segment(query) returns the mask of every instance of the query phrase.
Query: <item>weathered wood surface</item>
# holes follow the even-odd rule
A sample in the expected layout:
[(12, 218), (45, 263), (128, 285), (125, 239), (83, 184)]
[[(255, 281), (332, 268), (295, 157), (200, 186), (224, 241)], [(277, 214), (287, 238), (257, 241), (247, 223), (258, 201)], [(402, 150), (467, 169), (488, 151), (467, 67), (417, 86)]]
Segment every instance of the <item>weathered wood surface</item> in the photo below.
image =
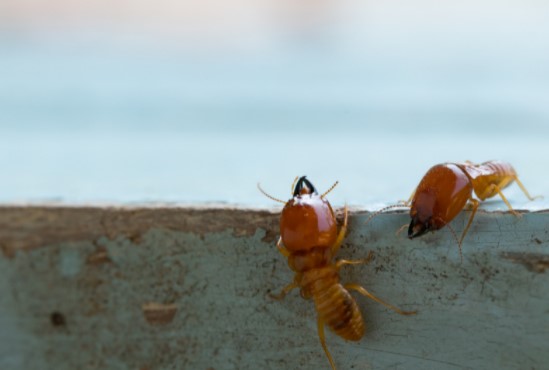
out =
[[(282, 301), (273, 301), (268, 295), (293, 279), (290, 271), (275, 247), (278, 214), (264, 211), (238, 209), (26, 207), (1, 207), (0, 216), (0, 369), (329, 369), (328, 363), (318, 341), (314, 306), (293, 293)], [(451, 233), (446, 230), (412, 241), (394, 232), (409, 219), (405, 213), (388, 213), (363, 226), (368, 213), (352, 212), (350, 230), (340, 255), (349, 258), (362, 258), (372, 249), (376, 257), (369, 265), (343, 268), (342, 281), (358, 282), (380, 297), (404, 309), (420, 311), (416, 316), (402, 317), (365, 298), (357, 297), (367, 324), (367, 333), (360, 342), (350, 343), (330, 334), (327, 341), (339, 369), (546, 369), (549, 362), (549, 244), (549, 212), (526, 213), (520, 219), (506, 213), (480, 211), (463, 245), (463, 263)], [(462, 214), (452, 223), (458, 234), (463, 228), (467, 214)]]

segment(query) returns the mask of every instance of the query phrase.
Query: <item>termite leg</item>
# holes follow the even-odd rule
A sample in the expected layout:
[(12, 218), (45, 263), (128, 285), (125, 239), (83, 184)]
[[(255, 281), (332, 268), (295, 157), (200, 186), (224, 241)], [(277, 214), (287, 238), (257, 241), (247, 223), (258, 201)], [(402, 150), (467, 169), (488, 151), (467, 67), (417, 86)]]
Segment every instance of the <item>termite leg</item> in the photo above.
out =
[(480, 203), (478, 200), (471, 198), (469, 200), (472, 207), (472, 212), (467, 224), (463, 232), (462, 233), (460, 240), (458, 242), (458, 246), (460, 250), (460, 257), (461, 255), (461, 246), (464, 239), (471, 225), (476, 213)]
[(530, 200), (540, 199), (544, 197), (540, 195), (532, 197), (522, 183), (515, 174), (514, 179), (514, 180), (526, 196), (529, 200)]
[(334, 244), (331, 248), (332, 254), (332, 256), (336, 255), (343, 242), (347, 230), (348, 220), (348, 209), (347, 205), (345, 205), (344, 210), (344, 221), (336, 240)]
[(319, 338), (323, 349), (328, 359), (333, 370), (336, 370), (336, 367), (332, 357), (329, 351), (328, 350), (326, 343), (324, 327), (324, 323), (322, 319), (319, 318), (317, 322)]
[(288, 257), (290, 254), (290, 252), (283, 246), (282, 242), (282, 238), (280, 237), (276, 245), (278, 250), (284, 257)]
[(516, 216), (519, 217), (523, 216), (522, 215), (514, 210), (511, 205), (501, 191), (497, 185), (493, 184), (489, 186), (489, 192), (493, 192), (494, 191), (498, 193), (504, 202), (508, 207), (511, 213)]
[(417, 311), (404, 311), (378, 298), (370, 293), (364, 288), (361, 286), (357, 284), (345, 284), (344, 287), (348, 290), (352, 290), (356, 291), (362, 295), (371, 299), (398, 313), (402, 315), (412, 315), (417, 313)]
[(292, 290), (299, 287), (299, 285), (295, 282), (293, 282), (284, 287), (280, 293), (275, 295), (276, 294), (271, 294), (270, 297), (276, 300), (281, 300)]
[(368, 255), (366, 258), (358, 260), (348, 260), (342, 259), (337, 261), (335, 265), (338, 270), (344, 265), (352, 265), (367, 264), (372, 260), (373, 256), (373, 252), (369, 251)]

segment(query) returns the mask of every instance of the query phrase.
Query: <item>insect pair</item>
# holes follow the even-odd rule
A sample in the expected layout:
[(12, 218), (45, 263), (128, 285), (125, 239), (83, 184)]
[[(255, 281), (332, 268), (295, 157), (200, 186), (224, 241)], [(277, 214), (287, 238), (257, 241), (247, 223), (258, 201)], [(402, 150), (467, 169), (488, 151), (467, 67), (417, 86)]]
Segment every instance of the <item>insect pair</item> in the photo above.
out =
[[(288, 259), (289, 266), (295, 273), (293, 282), (287, 285), (276, 298), (281, 299), (293, 289), (299, 288), (303, 298), (313, 300), (318, 314), (317, 325), (320, 342), (332, 368), (336, 369), (334, 361), (327, 348), (324, 329), (326, 325), (335, 333), (346, 340), (359, 341), (365, 333), (364, 321), (355, 300), (348, 292), (353, 290), (403, 315), (412, 315), (417, 311), (404, 311), (376, 297), (358, 284), (340, 284), (339, 271), (342, 266), (349, 265), (367, 264), (372, 258), (371, 251), (365, 259), (357, 260), (334, 260), (347, 231), (348, 211), (345, 206), (343, 224), (339, 231), (334, 213), (325, 196), (336, 186), (337, 182), (329, 189), (321, 195), (307, 178), (303, 176), (295, 179), (292, 185), (293, 197), (286, 202), (270, 196), (258, 186), (260, 191), (272, 200), (285, 204), (280, 219), (280, 236), (277, 246), (280, 253)], [(529, 199), (533, 199), (518, 179), (513, 167), (507, 163), (491, 161), (478, 165), (470, 163), (448, 163), (435, 166), (428, 171), (407, 203), (411, 208), (411, 222), (407, 233), (410, 238), (418, 237), (428, 231), (438, 230), (450, 222), (463, 208), (468, 201), (472, 203), (473, 211), (459, 242), (460, 246), (474, 216), (480, 202), (472, 197), (473, 190), (481, 201), (499, 194), (514, 214), (518, 215), (500, 191), (515, 181), (520, 187)], [(395, 205), (381, 210), (398, 206), (403, 205)]]

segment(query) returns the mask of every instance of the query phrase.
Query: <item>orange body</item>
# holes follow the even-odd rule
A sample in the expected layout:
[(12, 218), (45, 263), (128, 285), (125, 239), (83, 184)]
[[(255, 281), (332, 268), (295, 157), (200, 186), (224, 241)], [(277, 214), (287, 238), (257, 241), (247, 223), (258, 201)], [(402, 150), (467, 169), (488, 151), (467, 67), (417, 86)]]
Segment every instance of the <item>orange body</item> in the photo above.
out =
[(501, 191), (512, 183), (516, 181), (529, 199), (533, 199), (520, 182), (514, 169), (509, 163), (498, 161), (490, 161), (477, 165), (469, 162), (463, 163), (448, 163), (436, 165), (429, 170), (418, 185), (412, 199), (410, 214), (412, 219), (408, 231), (408, 236), (412, 238), (422, 235), (426, 232), (437, 230), (443, 227), (456, 217), (469, 201), (473, 207), (473, 213), (459, 243), (461, 243), (478, 207), (478, 201), (471, 196), (473, 192), (481, 201), (499, 194), (514, 214), (515, 213)]
[(311, 184), (307, 185), (307, 180), (303, 178), (296, 185), (295, 196), (287, 202), (282, 212), (280, 223), (280, 231), (282, 243), (289, 253), (288, 260), (289, 267), (296, 273), (294, 282), (300, 287), (302, 297), (313, 300), (320, 319), (331, 329), (340, 336), (348, 340), (359, 340), (363, 336), (365, 328), (362, 316), (354, 299), (340, 283), (338, 270), (333, 259), (332, 249), (338, 238), (337, 222), (333, 211), (328, 201), (318, 195)]
[[(404, 315), (416, 313), (403, 311), (384, 302), (356, 284), (341, 285), (339, 277), (339, 270), (343, 265), (368, 263), (372, 255), (363, 260), (334, 260), (345, 235), (347, 224), (347, 208), (345, 208), (345, 221), (339, 232), (334, 213), (328, 201), (323, 198), (333, 187), (322, 195), (319, 195), (313, 185), (303, 176), (297, 180), (293, 194), (293, 198), (286, 202), (280, 218), (280, 239), (277, 246), (281, 254), (288, 258), (288, 265), (295, 272), (294, 281), (285, 287), (278, 298), (282, 299), (292, 289), (299, 288), (303, 298), (313, 300), (318, 314), (318, 331), (321, 344), (333, 370), (335, 365), (326, 345), (324, 331), (325, 325), (338, 335), (347, 340), (358, 341), (363, 337), (365, 330), (364, 321), (354, 298), (350, 295), (349, 290), (354, 290)], [(267, 196), (276, 201), (281, 201), (269, 195), (259, 188)]]

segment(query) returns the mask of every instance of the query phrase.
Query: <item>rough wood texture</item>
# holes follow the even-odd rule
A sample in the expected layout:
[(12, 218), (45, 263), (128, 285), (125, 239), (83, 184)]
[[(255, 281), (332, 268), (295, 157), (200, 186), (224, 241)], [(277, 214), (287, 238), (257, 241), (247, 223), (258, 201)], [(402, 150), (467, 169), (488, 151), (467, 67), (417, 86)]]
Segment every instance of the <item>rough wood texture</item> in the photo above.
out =
[[(277, 213), (240, 209), (28, 207), (6, 207), (0, 208), (0, 348), (0, 369), (329, 369), (317, 337), (313, 305), (292, 292), (284, 301), (275, 301), (268, 297), (293, 278), (285, 261), (276, 251)], [(405, 213), (388, 213), (363, 226), (368, 213), (354, 212), (351, 216), (350, 231), (340, 255), (349, 258), (361, 258), (373, 249), (376, 258), (368, 266), (346, 267), (342, 273), (343, 281), (360, 283), (376, 295), (404, 309), (420, 311), (415, 317), (402, 317), (365, 298), (356, 297), (366, 318), (367, 333), (359, 343), (348, 343), (329, 333), (327, 343), (340, 369), (545, 369), (549, 360), (549, 212), (528, 213), (519, 219), (507, 213), (479, 212), (463, 246), (463, 263), (451, 233), (446, 230), (412, 241), (394, 232), (409, 219)], [(468, 215), (462, 214), (452, 224), (459, 234)]]

